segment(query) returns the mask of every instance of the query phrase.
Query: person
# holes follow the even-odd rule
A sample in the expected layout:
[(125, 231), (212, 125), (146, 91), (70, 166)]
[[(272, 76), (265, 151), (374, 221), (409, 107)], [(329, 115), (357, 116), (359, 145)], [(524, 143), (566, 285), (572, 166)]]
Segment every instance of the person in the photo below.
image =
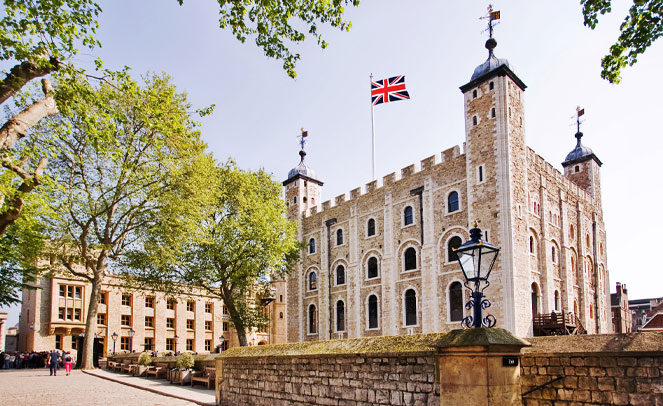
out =
[(64, 356), (63, 358), (66, 375), (69, 376), (70, 374), (73, 362), (73, 358), (69, 351), (67, 351)]
[(56, 376), (57, 374), (57, 370), (59, 361), (61, 358), (59, 352), (56, 350), (52, 350), (52, 351), (49, 356), (50, 372), (50, 376)]

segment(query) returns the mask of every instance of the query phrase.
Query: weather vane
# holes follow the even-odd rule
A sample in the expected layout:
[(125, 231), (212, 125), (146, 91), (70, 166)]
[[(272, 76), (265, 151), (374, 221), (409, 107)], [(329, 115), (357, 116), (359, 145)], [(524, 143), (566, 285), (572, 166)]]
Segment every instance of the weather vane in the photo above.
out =
[(584, 108), (582, 108), (579, 106), (577, 106), (576, 109), (576, 113), (577, 113), (575, 118), (576, 120), (577, 129), (577, 133), (580, 133), (580, 124), (585, 121), (580, 119), (580, 117), (584, 115)]
[(308, 136), (308, 132), (303, 129), (305, 128), (301, 128), (301, 135), (299, 136), (298, 137), (301, 148), (301, 150), (304, 150), (305, 145), (306, 141), (306, 137)]
[(483, 20), (488, 20), (488, 28), (483, 32), (488, 31), (489, 33), (489, 38), (493, 38), (493, 30), (495, 25), (499, 24), (500, 23), (495, 21), (500, 19), (500, 11), (495, 11), (493, 10), (493, 6), (491, 3), (487, 8), (488, 12), (488, 14), (482, 17), (479, 18)]

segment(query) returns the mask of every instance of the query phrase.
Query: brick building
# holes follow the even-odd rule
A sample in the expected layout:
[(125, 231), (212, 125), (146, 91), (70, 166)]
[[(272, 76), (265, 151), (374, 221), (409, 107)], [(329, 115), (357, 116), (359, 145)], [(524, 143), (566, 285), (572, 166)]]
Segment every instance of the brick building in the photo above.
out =
[(616, 293), (611, 293), (611, 306), (612, 318), (613, 332), (618, 333), (628, 333), (632, 331), (632, 314), (629, 308), (628, 292), (625, 285), (618, 282), (616, 284)]
[(300, 164), (291, 170), (283, 183), (290, 218), (300, 222), (300, 239), (310, 244), (287, 280), (287, 340), (291, 342), (334, 338), (440, 332), (458, 328), (466, 312), (463, 306), (470, 299), (452, 249), (468, 239), (470, 225), (476, 218), (486, 240), (501, 248), (486, 294), (493, 304), (487, 311), (497, 317), (498, 325), (520, 336), (533, 336), (533, 316), (543, 313), (573, 313), (590, 333), (611, 332), (608, 270), (606, 260), (606, 236), (601, 203), (600, 172), (601, 160), (580, 142), (583, 135), (578, 128), (576, 145), (563, 162), (563, 174), (525, 144), (524, 84), (505, 59), (494, 57), (495, 39), (486, 41), (489, 58), (476, 68), (469, 82), (460, 87), (463, 96), (466, 137), (462, 150), (456, 146), (372, 182), (323, 203), (321, 199), (323, 183), (305, 161), (302, 147)]
[[(98, 309), (96, 336), (101, 339), (106, 354), (113, 352), (113, 332), (118, 335), (115, 345), (115, 351), (187, 351), (200, 353), (214, 352), (221, 343), (220, 336), (224, 337), (224, 348), (238, 346), (237, 337), (221, 300), (202, 294), (190, 294), (177, 297), (167, 297), (160, 293), (138, 291), (126, 289), (120, 276), (106, 276)], [(37, 351), (53, 349), (76, 350), (76, 336), (85, 333), (85, 320), (88, 309), (91, 285), (85, 281), (60, 275), (52, 278), (42, 278), (36, 283), (39, 289), (33, 290), (23, 289), (21, 312), (19, 323), (19, 351)], [(285, 301), (285, 281), (273, 282), (274, 298), (264, 307), (270, 318), (269, 327), (260, 331), (252, 331), (247, 337), (250, 345), (285, 342)], [(130, 330), (134, 331), (133, 340), (130, 336)]]

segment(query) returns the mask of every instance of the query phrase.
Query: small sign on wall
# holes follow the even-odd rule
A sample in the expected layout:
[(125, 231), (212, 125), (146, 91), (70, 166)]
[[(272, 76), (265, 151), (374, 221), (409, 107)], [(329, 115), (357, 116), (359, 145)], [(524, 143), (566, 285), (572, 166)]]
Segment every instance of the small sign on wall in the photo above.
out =
[(503, 366), (506, 367), (514, 367), (518, 366), (518, 361), (519, 357), (517, 356), (503, 356)]

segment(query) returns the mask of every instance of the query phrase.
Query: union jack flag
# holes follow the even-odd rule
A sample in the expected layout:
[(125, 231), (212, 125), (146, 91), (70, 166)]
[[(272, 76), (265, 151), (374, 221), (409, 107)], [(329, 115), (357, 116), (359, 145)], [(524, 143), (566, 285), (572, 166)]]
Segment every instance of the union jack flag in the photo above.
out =
[(405, 75), (393, 77), (387, 79), (379, 80), (371, 82), (371, 87), (372, 105), (410, 99), (409, 93), (407, 91), (405, 85)]

